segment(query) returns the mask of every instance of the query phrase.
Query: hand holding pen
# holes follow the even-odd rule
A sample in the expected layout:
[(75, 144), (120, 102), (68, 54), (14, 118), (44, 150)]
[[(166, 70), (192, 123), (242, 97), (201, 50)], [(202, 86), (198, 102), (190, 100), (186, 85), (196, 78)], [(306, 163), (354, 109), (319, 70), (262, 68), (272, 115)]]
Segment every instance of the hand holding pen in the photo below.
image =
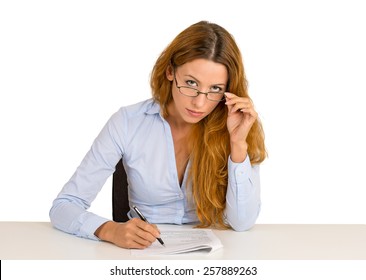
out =
[[(149, 223), (148, 221), (138, 208), (135, 206), (133, 206), (133, 208), (140, 218), (144, 221), (148, 223)], [(165, 246), (164, 243), (161, 238), (157, 238), (157, 239), (161, 245)]]

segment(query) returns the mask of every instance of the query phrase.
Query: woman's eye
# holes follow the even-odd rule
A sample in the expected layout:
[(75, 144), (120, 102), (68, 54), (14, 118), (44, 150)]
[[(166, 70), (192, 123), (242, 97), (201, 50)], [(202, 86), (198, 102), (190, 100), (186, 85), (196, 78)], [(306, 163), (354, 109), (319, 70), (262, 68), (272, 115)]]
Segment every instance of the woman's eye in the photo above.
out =
[(188, 86), (193, 87), (197, 87), (197, 83), (195, 81), (191, 80), (187, 80), (186, 82)]
[(222, 88), (218, 86), (214, 86), (211, 88), (211, 92), (219, 93), (222, 92)]

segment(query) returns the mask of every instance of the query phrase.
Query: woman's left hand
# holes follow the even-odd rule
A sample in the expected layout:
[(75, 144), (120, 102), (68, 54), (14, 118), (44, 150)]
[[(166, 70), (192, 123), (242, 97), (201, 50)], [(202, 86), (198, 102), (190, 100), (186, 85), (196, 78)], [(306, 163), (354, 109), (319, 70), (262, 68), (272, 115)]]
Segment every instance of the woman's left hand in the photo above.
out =
[(246, 143), (246, 139), (250, 130), (252, 126), (256, 120), (258, 115), (254, 108), (252, 101), (248, 98), (238, 96), (232, 93), (227, 92), (225, 93), (226, 99), (226, 104), (228, 108), (227, 126), (230, 136), (230, 141), (233, 143)]

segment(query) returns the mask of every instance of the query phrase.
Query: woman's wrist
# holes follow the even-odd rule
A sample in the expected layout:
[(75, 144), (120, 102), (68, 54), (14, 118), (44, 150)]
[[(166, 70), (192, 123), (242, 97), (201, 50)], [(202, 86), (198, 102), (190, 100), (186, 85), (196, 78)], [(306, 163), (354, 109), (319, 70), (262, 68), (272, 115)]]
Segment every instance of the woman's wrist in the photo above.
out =
[(104, 241), (112, 242), (113, 238), (113, 232), (115, 231), (116, 223), (112, 221), (108, 221), (100, 226), (95, 232), (94, 234), (100, 239)]
[(238, 163), (242, 162), (246, 159), (248, 146), (246, 142), (236, 143), (231, 142), (230, 144), (231, 148), (231, 154), (230, 156), (232, 161), (236, 163)]

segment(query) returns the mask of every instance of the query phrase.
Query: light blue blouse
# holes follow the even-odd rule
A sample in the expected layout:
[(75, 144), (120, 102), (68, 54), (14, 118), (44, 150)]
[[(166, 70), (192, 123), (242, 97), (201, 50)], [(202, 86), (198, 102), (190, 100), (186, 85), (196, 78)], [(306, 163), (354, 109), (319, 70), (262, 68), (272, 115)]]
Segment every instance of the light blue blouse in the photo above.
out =
[[(109, 220), (87, 211), (91, 204), (109, 176), (114, 172), (116, 164), (122, 157), (124, 166), (128, 177), (130, 206), (136, 205), (151, 223), (169, 223), (176, 224), (193, 223), (199, 221), (195, 212), (195, 204), (192, 198), (191, 185), (185, 173), (181, 187), (179, 183), (176, 167), (173, 141), (170, 126), (160, 113), (160, 106), (151, 99), (139, 103), (121, 108), (111, 117), (93, 143), (90, 149), (71, 178), (64, 186), (53, 203), (50, 213), (50, 218), (53, 226), (63, 231), (82, 237), (93, 239), (98, 239), (94, 234), (97, 228)], [(229, 178), (226, 199), (225, 219), (234, 230), (241, 231), (246, 230), (254, 225), (260, 210), (260, 192), (259, 165), (252, 166), (248, 157), (241, 163), (233, 163), (229, 156), (228, 161)], [(134, 211), (130, 211), (129, 217), (136, 216)]]

